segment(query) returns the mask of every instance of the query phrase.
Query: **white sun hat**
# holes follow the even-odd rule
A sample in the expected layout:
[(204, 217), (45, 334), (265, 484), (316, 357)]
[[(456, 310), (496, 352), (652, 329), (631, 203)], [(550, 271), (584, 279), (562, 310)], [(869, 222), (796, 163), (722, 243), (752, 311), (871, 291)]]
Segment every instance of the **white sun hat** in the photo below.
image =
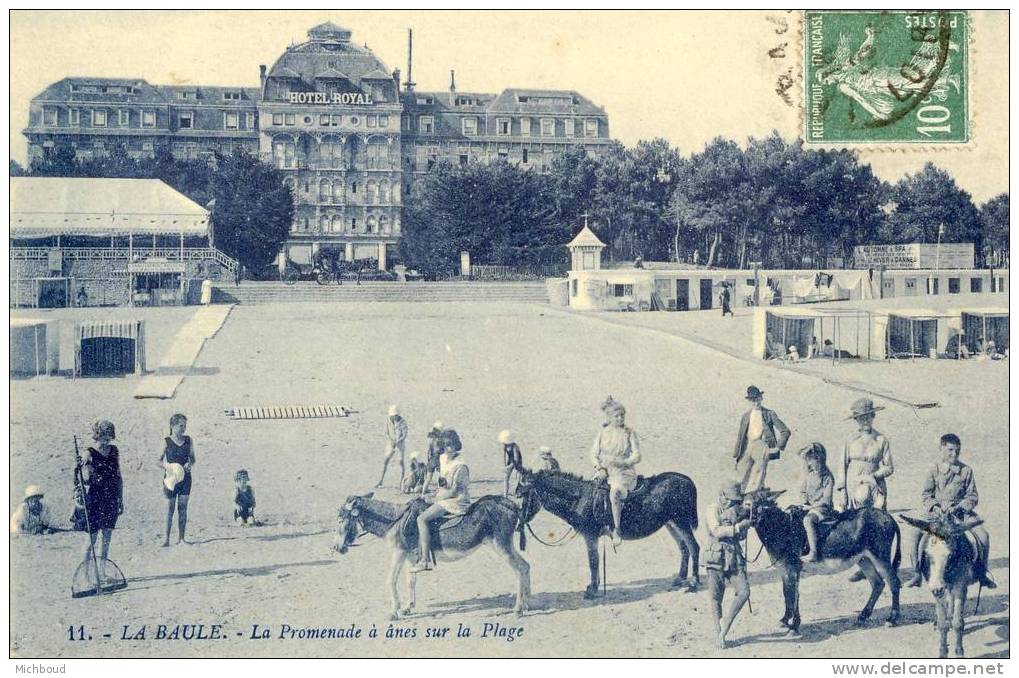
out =
[(499, 433), (498, 437), (498, 441), (504, 445), (510, 444), (515, 442), (513, 434), (510, 430), (504, 430)]
[(388, 411), (388, 416), (393, 417), (391, 416), (396, 416), (400, 413), (399, 412), (397, 405), (393, 404), (389, 406)]
[(182, 465), (175, 463), (169, 463), (165, 467), (164, 485), (168, 491), (173, 491), (178, 484), (184, 479), (185, 471)]
[(34, 485), (28, 485), (25, 489), (24, 498), (26, 499), (37, 496), (39, 497), (43, 497), (44, 493), (41, 486), (32, 484)]
[(444, 425), (442, 421), (437, 419), (433, 424), (433, 429), (438, 430), (443, 430), (444, 426)]

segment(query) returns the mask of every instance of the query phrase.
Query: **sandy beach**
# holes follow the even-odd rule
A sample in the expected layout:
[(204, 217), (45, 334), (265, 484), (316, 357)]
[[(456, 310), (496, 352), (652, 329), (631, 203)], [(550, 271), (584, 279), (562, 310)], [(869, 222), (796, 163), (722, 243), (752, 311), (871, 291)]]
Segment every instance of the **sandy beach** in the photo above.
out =
[[(531, 611), (519, 619), (510, 612), (515, 580), (505, 563), (488, 549), (419, 577), (417, 613), (392, 627), (415, 630), (414, 638), (388, 638), (387, 545), (367, 535), (343, 557), (331, 551), (338, 509), (349, 495), (369, 493), (380, 473), (386, 407), (397, 402), (410, 425), (408, 451), (425, 450), (425, 433), (437, 417), (460, 433), (476, 496), (502, 492), (498, 431), (515, 430), (527, 465), (537, 465), (537, 446), (549, 444), (565, 470), (591, 474), (588, 450), (603, 418), (598, 406), (609, 393), (627, 406), (629, 423), (641, 436), (644, 475), (676, 469), (697, 483), (701, 515), (731, 471), (731, 456), (747, 385), (755, 384), (791, 429), (790, 452), (769, 468), (769, 486), (794, 490), (800, 466), (793, 450), (815, 440), (828, 446), (830, 460), (853, 429), (848, 405), (862, 394), (814, 376), (735, 356), (680, 336), (686, 331), (733, 348), (749, 347), (749, 310), (738, 309), (736, 319), (720, 319), (717, 311), (664, 314), (577, 315), (534, 305), (466, 303), (238, 305), (170, 400), (134, 400), (137, 378), (72, 380), (61, 376), (11, 381), (11, 502), (18, 500), (27, 483), (42, 484), (52, 513), (66, 525), (72, 510), (73, 434), (86, 445), (91, 421), (109, 417), (117, 426), (126, 504), (110, 553), (130, 580), (127, 590), (99, 598), (70, 599), (70, 577), (83, 555), (86, 536), (68, 532), (11, 543), (11, 651), (19, 657), (208, 656), (423, 656), (892, 657), (937, 656), (931, 596), (926, 589), (903, 589), (901, 626), (885, 628), (890, 598), (883, 594), (872, 621), (859, 628), (853, 622), (869, 591), (865, 583), (850, 584), (847, 573), (804, 578), (801, 589), (802, 638), (790, 639), (779, 632), (781, 585), (766, 556), (751, 565), (753, 615), (746, 609), (733, 626), (731, 650), (715, 649), (706, 591), (689, 594), (668, 589), (679, 562), (674, 542), (663, 532), (608, 552), (608, 595), (590, 602), (580, 597), (589, 576), (582, 539), (554, 549), (531, 541), (523, 554), (533, 568)], [(892, 513), (919, 506), (923, 475), (936, 459), (939, 435), (952, 430), (963, 439), (963, 458), (975, 471), (999, 589), (982, 593), (979, 614), (967, 618), (967, 657), (1008, 656), (1008, 362), (914, 361), (838, 365), (839, 379), (922, 394), (940, 406), (918, 410), (890, 403), (874, 424), (891, 439), (896, 472), (888, 481)], [(165, 510), (158, 459), (172, 413), (186, 413), (197, 456), (188, 530), (192, 543), (161, 549)], [(88, 310), (88, 314), (143, 318), (147, 322), (148, 365), (155, 365), (193, 308)], [(357, 412), (348, 418), (236, 422), (223, 414), (234, 406), (308, 405), (341, 404)], [(243, 466), (251, 475), (263, 527), (241, 529), (232, 520), (233, 474)], [(159, 624), (220, 624), (223, 638), (184, 641), (154, 639)], [(321, 639), (279, 638), (289, 628), (361, 628), (361, 638)], [(53, 312), (17, 311), (16, 316), (63, 319), (62, 369), (70, 367), (69, 323), (85, 313), (67, 309)], [(561, 536), (566, 524), (543, 511), (532, 524), (539, 535)], [(393, 465), (378, 498), (402, 502)], [(68, 628), (81, 625), (93, 640), (68, 640)], [(271, 630), (269, 639), (252, 639), (252, 625)], [(444, 637), (426, 638), (428, 627), (451, 628)], [(470, 638), (455, 638), (458, 623), (472, 629)], [(138, 631), (144, 625), (146, 640), (124, 640)], [(904, 551), (901, 574), (909, 574), (910, 556)], [(760, 544), (751, 533), (751, 556)]]

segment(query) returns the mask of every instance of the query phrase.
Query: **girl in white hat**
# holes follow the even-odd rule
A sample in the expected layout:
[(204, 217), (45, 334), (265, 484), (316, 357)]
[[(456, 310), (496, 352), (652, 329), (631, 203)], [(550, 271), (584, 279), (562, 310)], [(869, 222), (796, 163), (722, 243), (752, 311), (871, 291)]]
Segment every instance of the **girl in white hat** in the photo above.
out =
[(27, 534), (32, 535), (45, 534), (54, 531), (51, 527), (49, 512), (43, 501), (44, 493), (38, 485), (29, 485), (25, 490), (24, 499), (17, 507), (10, 521), (10, 532), (12, 536)]
[(516, 443), (512, 432), (508, 430), (502, 430), (498, 436), (498, 441), (502, 444), (503, 450), (504, 478), (504, 496), (509, 497), (509, 492), (511, 476), (516, 472), (519, 476), (519, 470), (522, 466), (522, 455), (519, 447)]
[(599, 432), (591, 450), (591, 458), (596, 470), (596, 479), (607, 479), (610, 492), (610, 498), (614, 528), (611, 534), (613, 543), (617, 545), (622, 541), (620, 524), (623, 503), (628, 495), (636, 486), (637, 478), (634, 468), (641, 460), (637, 433), (625, 425), (625, 409), (623, 405), (609, 396), (602, 406), (608, 421)]
[(376, 488), (382, 487), (388, 465), (393, 456), (398, 453), (398, 458), (400, 469), (400, 486), (403, 486), (405, 474), (405, 442), (408, 431), (407, 421), (400, 414), (398, 408), (395, 404), (389, 406), (385, 430), (386, 440), (382, 473), (378, 482)]
[(405, 477), (402, 485), (402, 489), (405, 494), (410, 494), (420, 490), (425, 480), (426, 464), (420, 460), (421, 454), (415, 450), (410, 456), (409, 471)]

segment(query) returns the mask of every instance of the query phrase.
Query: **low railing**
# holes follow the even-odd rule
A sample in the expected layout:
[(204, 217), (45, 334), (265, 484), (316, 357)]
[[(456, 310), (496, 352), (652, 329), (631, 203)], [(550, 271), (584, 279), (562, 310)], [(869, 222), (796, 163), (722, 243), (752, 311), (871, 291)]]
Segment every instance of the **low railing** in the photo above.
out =
[[(237, 270), (238, 262), (216, 248), (146, 248), (142, 247), (128, 248), (84, 248), (70, 247), (61, 249), (61, 255), (69, 259), (104, 260), (127, 259), (132, 256), (142, 258), (160, 258), (168, 260), (199, 261), (212, 260), (232, 272)], [(49, 254), (54, 248), (42, 247), (12, 247), (10, 251), (10, 260), (26, 260), (47, 259)]]
[(540, 279), (565, 276), (568, 268), (566, 264), (545, 264), (541, 265), (519, 266), (471, 265), (469, 278), (475, 280), (517, 280)]

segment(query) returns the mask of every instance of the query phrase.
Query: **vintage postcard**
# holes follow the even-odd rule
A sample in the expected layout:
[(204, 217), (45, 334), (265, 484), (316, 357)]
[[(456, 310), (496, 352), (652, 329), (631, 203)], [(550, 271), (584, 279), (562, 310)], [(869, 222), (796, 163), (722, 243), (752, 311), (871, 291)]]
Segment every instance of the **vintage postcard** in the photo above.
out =
[[(973, 658), (983, 673), (1002, 672), (1009, 644), (1009, 16), (1007, 11), (82, 11), (17, 10), (10, 13), (9, 365), (10, 659), (17, 673), (64, 672), (78, 658), (597, 658), (768, 659), (786, 675), (807, 675), (810, 657), (845, 672), (915, 673), (937, 657)], [(104, 662), (80, 667), (106, 673), (124, 664)]]

